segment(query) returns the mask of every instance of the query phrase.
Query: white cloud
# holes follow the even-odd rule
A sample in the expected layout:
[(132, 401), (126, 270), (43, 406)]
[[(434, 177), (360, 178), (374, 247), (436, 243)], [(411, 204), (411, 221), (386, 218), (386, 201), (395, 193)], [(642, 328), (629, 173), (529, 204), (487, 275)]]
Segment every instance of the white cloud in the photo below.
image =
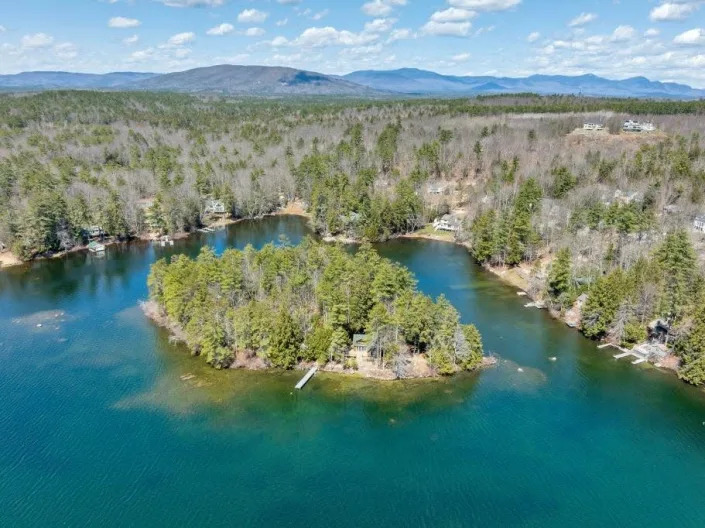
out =
[(388, 43), (400, 40), (404, 40), (411, 39), (415, 38), (415, 34), (411, 30), (407, 28), (403, 28), (399, 29), (396, 29), (391, 32), (387, 41)]
[(633, 38), (636, 34), (636, 30), (632, 26), (626, 25), (619, 25), (614, 31), (610, 39), (614, 42), (622, 42), (627, 41)]
[(577, 27), (582, 26), (591, 22), (597, 19), (598, 15), (594, 13), (583, 12), (571, 20), (568, 24), (569, 27)]
[(65, 59), (71, 59), (75, 58), (78, 54), (78, 50), (74, 44), (69, 42), (57, 44), (53, 49), (58, 58)]
[(246, 9), (239, 13), (237, 18), (238, 22), (245, 23), (261, 23), (265, 21), (268, 17), (268, 13), (254, 9)]
[(217, 26), (211, 28), (206, 31), (206, 34), (212, 36), (222, 36), (230, 33), (234, 31), (234, 25), (227, 23), (222, 23)]
[(471, 27), (471, 23), (469, 21), (461, 22), (437, 22), (433, 20), (429, 20), (421, 29), (424, 34), (440, 36), (459, 36), (457, 37), (467, 36)]
[(676, 36), (673, 41), (674, 43), (682, 45), (705, 45), (705, 29), (700, 28), (696, 28), (684, 32)]
[(405, 6), (408, 0), (372, 0), (362, 5), (362, 10), (366, 15), (380, 17), (389, 15), (393, 11), (394, 7)]
[(252, 37), (256, 37), (261, 36), (265, 34), (265, 30), (259, 27), (250, 27), (244, 31), (244, 35), (247, 36)]
[(289, 40), (282, 36), (275, 37), (269, 44), (274, 47), (291, 46), (309, 48), (314, 48), (328, 46), (361, 46), (373, 42), (379, 38), (378, 34), (365, 31), (360, 33), (356, 33), (346, 30), (339, 30), (330, 26), (324, 27), (312, 27), (305, 29), (295, 40)]
[(660, 34), (660, 30), (659, 30), (655, 28), (650, 28), (644, 32), (644, 36), (651, 38), (656, 37)]
[(476, 12), (461, 8), (451, 7), (442, 11), (436, 11), (431, 16), (431, 21), (443, 23), (446, 22), (459, 22), (466, 21), (476, 16)]
[(448, 2), (451, 6), (463, 8), (480, 11), (501, 11), (509, 9), (520, 4), (522, 0), (448, 0)]
[(225, 2), (225, 0), (157, 0), (165, 5), (171, 7), (177, 7), (181, 8), (186, 7), (217, 7), (222, 6)]
[(2, 33), (6, 31), (6, 28), (4, 26), (0, 25), (0, 33)]
[(366, 23), (365, 22), (364, 31), (371, 33), (385, 33), (389, 31), (393, 26), (397, 19), (389, 18), (378, 18)]
[(139, 36), (135, 34), (129, 37), (123, 39), (123, 44), (128, 45), (132, 45), (138, 42), (139, 40)]
[(541, 34), (538, 32), (537, 31), (530, 33), (527, 37), (527, 41), (531, 43), (535, 42), (536, 41), (540, 38)]
[(298, 4), (302, 1), (300, 0), (277, 0), (278, 3), (284, 5), (293, 5)]
[(464, 62), (470, 59), (471, 55), (470, 53), (459, 53), (461, 54), (457, 54), (452, 57), (452, 60), (456, 62)]
[(177, 34), (170, 37), (167, 42), (165, 46), (168, 47), (180, 47), (184, 45), (194, 41), (196, 37), (195, 33), (191, 32), (185, 32)]
[(141, 22), (137, 19), (119, 16), (111, 18), (108, 22), (108, 26), (111, 28), (123, 29), (128, 28), (132, 28), (140, 26)]
[(651, 10), (650, 15), (650, 19), (653, 21), (673, 21), (682, 20), (686, 18), (698, 8), (697, 2), (665, 2)]
[(284, 18), (279, 20), (275, 23), (277, 27), (282, 27), (287, 25), (288, 23), (288, 18)]
[(47, 34), (43, 33), (32, 34), (24, 35), (21, 40), (21, 44), (22, 48), (29, 49), (33, 49), (44, 48), (49, 46), (53, 43), (54, 39), (53, 37)]

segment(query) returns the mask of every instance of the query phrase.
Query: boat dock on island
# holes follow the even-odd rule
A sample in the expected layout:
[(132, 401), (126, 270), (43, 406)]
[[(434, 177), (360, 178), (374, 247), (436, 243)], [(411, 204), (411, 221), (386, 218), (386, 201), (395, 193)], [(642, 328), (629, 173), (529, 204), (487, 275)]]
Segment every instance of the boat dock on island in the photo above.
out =
[(317, 366), (313, 366), (296, 385), (294, 389), (302, 389), (304, 386), (316, 372), (318, 368)]
[(640, 351), (636, 349), (627, 350), (617, 345), (610, 343), (601, 345), (597, 348), (602, 349), (608, 347), (613, 347), (621, 352), (612, 356), (618, 360), (628, 356), (632, 356), (637, 358), (631, 362), (635, 365), (648, 361), (648, 357)]

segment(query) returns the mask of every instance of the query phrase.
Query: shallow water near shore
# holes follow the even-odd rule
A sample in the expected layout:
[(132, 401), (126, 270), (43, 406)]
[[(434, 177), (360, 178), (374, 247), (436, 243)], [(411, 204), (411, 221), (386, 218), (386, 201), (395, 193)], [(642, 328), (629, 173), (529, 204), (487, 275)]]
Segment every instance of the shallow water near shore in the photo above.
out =
[(0, 523), (4, 526), (197, 526), (567, 526), (705, 526), (701, 481), (705, 471), (705, 394), (676, 380), (675, 376), (613, 360), (611, 355), (542, 311), (526, 309), (514, 290), (474, 264), (464, 248), (447, 243), (421, 240), (394, 240), (377, 246), (378, 252), (411, 268), (422, 291), (435, 297), (443, 292), (458, 309), (464, 321), (477, 323), (488, 351), (500, 357), (497, 367), (450, 378), (387, 383), (328, 373), (318, 373), (301, 392), (293, 389), (302, 372), (215, 371), (190, 354), (144, 316), (137, 303), (147, 295), (146, 277), (152, 261), (176, 253), (196, 254), (204, 243), (222, 249), (279, 240), (283, 234), (294, 244), (309, 232), (304, 218), (279, 216), (235, 224), (220, 232), (197, 235), (166, 248), (140, 243), (109, 247), (104, 259), (84, 252), (0, 271)]

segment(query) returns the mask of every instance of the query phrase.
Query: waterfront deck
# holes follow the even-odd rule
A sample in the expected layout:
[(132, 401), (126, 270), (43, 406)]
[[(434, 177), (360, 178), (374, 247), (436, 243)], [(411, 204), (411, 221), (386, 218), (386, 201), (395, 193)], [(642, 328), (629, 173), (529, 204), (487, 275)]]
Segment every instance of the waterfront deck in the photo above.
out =
[(300, 381), (296, 384), (295, 389), (302, 389), (305, 385), (313, 376), (316, 372), (318, 368), (319, 367), (315, 366), (310, 369), (309, 370)]

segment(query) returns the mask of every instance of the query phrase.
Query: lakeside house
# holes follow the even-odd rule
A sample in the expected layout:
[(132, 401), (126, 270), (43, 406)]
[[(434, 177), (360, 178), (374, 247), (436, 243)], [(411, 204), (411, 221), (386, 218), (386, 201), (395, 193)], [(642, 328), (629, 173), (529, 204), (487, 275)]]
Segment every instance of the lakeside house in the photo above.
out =
[(603, 124), (587, 122), (583, 124), (583, 130), (588, 131), (604, 131), (605, 129), (604, 125)]
[(650, 122), (639, 122), (632, 120), (628, 120), (624, 122), (623, 127), (623, 132), (652, 132), (656, 130), (656, 128), (654, 124)]
[(204, 209), (204, 214), (226, 214), (226, 209), (225, 204), (220, 200), (210, 199), (206, 201)]
[(372, 334), (354, 334), (353, 337), (352, 346), (350, 351), (350, 355), (361, 353), (365, 355), (369, 356), (371, 351), (375, 345), (377, 340), (376, 335)]
[(88, 227), (84, 229), (85, 234), (90, 238), (96, 238), (104, 236), (106, 234), (102, 228), (101, 226), (94, 225)]
[(460, 227), (460, 221), (454, 216), (450, 214), (446, 214), (441, 217), (436, 219), (433, 223), (433, 226), (436, 231), (442, 231), (457, 232)]
[(647, 327), (650, 344), (666, 344), (668, 341), (671, 328), (667, 322), (660, 319), (649, 322)]
[(705, 214), (701, 214), (703, 215), (699, 215), (694, 219), (693, 226), (694, 229), (699, 232), (705, 233)]

